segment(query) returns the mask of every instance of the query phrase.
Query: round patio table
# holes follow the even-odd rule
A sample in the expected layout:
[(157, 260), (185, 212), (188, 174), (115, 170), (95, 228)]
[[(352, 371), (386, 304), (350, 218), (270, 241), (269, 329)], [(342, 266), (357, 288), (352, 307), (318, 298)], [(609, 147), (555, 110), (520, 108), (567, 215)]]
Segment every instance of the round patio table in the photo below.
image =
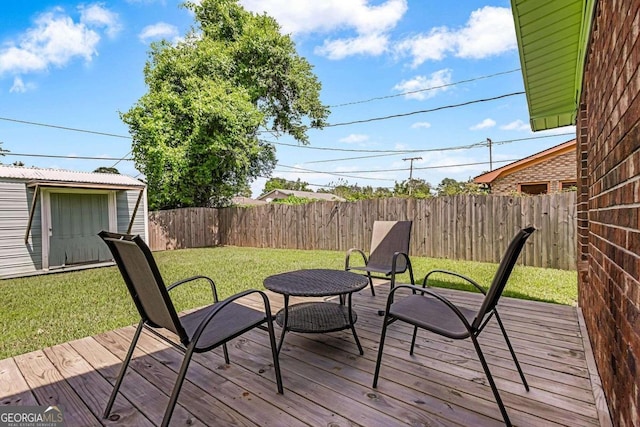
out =
[[(326, 269), (303, 269), (269, 276), (264, 281), (264, 285), (267, 289), (284, 296), (284, 308), (277, 313), (275, 318), (276, 322), (282, 329), (278, 350), (280, 351), (287, 331), (306, 333), (323, 333), (351, 329), (360, 354), (364, 354), (354, 326), (358, 316), (352, 308), (352, 294), (368, 286), (368, 277), (347, 271)], [(289, 296), (314, 297), (339, 296), (339, 303), (324, 301), (312, 301), (289, 305)], [(345, 307), (345, 296), (348, 303)]]

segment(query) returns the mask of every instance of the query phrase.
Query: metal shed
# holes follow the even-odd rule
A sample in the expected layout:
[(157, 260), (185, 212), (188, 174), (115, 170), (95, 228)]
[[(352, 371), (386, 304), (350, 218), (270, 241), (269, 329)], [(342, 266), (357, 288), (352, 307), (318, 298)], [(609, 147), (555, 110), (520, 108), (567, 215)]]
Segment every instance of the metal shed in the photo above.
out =
[(131, 177), (124, 175), (6, 166), (0, 165), (0, 279), (64, 270), (93, 267), (99, 264), (112, 262), (107, 246), (96, 236), (101, 229), (139, 234), (146, 240), (148, 227), (146, 185)]

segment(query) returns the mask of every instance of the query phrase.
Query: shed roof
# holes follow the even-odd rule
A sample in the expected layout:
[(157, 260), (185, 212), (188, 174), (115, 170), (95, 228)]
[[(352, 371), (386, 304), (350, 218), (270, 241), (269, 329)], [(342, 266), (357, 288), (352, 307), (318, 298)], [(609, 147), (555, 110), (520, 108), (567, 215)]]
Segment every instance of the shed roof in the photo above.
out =
[(498, 178), (515, 172), (524, 168), (529, 167), (542, 162), (551, 158), (571, 151), (576, 149), (576, 138), (555, 146), (499, 168), (487, 173), (478, 176), (474, 178), (474, 182), (479, 184), (483, 183), (490, 184)]
[(577, 107), (582, 85), (583, 67), (593, 11), (594, 0), (511, 0), (521, 64), (529, 109), (531, 128), (535, 131), (576, 124)]
[(258, 200), (266, 200), (273, 197), (274, 194), (279, 193), (286, 195), (291, 195), (297, 197), (303, 198), (323, 200), (334, 201), (345, 201), (345, 199), (336, 195), (329, 193), (318, 193), (310, 191), (287, 190), (285, 189), (274, 189), (267, 193), (258, 197)]
[(30, 167), (21, 167), (0, 165), (0, 178), (23, 180), (31, 184), (35, 184), (55, 186), (62, 186), (82, 188), (121, 188), (125, 189), (132, 188), (141, 189), (146, 186), (143, 182), (126, 175), (117, 174), (95, 173), (53, 169), (49, 169)]

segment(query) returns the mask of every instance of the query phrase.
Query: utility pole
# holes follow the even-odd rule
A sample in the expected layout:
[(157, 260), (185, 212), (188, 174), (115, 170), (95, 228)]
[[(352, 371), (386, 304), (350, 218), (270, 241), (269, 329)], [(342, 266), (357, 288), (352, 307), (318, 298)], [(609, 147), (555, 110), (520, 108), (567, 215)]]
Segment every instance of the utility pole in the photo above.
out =
[(410, 161), (410, 166), (409, 185), (409, 196), (410, 196), (412, 192), (412, 188), (413, 184), (412, 181), (413, 161), (416, 160), (422, 160), (422, 158), (420, 157), (414, 157), (410, 158), (404, 158), (401, 160), (406, 161)]
[(489, 155), (490, 171), (494, 170), (493, 169), (492, 164), (492, 140), (489, 138), (487, 138), (487, 143), (489, 150)]

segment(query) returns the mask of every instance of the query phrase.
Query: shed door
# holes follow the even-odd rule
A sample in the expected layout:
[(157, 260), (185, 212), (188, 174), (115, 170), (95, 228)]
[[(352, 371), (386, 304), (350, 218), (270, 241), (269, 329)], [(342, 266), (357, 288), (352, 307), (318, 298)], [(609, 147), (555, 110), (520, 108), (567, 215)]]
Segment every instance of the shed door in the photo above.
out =
[(50, 197), (51, 215), (51, 229), (49, 243), (49, 267), (74, 264), (105, 261), (112, 258), (107, 247), (96, 234), (100, 231), (109, 229), (109, 207), (108, 194), (51, 193)]

